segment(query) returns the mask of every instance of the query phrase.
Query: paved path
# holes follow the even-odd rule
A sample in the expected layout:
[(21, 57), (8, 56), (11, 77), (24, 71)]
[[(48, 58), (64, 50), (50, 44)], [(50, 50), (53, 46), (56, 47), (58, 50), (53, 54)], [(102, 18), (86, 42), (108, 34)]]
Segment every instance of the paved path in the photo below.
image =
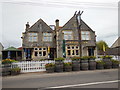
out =
[[(3, 88), (49, 88), (53, 87), (68, 86), (67, 88), (71, 87), (78, 88), (97, 88), (95, 87), (99, 88), (103, 87), (104, 88), (118, 88), (118, 81), (115, 80), (118, 80), (118, 70), (116, 69), (105, 69), (107, 70), (102, 70), (86, 71), (71, 72), (61, 73), (54, 73), (50, 74), (46, 73), (33, 73), (23, 74), (16, 76), (3, 77)], [(101, 83), (89, 85), (86, 85), (90, 83), (95, 83), (98, 82), (110, 82), (108, 83), (102, 83), (100, 84)], [(83, 86), (79, 86), (81, 85), (83, 85), (81, 84), (87, 84)], [(74, 86), (75, 85), (77, 86)]]

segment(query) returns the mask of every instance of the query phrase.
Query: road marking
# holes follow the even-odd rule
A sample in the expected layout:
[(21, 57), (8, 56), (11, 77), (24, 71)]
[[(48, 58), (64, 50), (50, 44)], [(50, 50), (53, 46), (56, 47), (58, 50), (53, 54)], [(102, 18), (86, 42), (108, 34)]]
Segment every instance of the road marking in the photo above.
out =
[(116, 80), (112, 81), (108, 81), (98, 82), (86, 83), (82, 84), (70, 85), (59, 86), (53, 87), (48, 87), (49, 89), (52, 88), (65, 88), (69, 87), (82, 86), (90, 85), (101, 84), (110, 83), (114, 83), (120, 81), (120, 80)]

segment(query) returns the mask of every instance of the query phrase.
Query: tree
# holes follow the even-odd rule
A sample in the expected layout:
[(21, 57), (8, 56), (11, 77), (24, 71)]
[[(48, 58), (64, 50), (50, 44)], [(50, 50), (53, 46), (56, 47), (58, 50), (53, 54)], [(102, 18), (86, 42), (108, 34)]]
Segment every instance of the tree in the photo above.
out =
[(105, 41), (101, 40), (97, 42), (97, 46), (98, 50), (103, 51), (105, 52), (107, 48), (108, 49), (109, 48), (107, 43)]

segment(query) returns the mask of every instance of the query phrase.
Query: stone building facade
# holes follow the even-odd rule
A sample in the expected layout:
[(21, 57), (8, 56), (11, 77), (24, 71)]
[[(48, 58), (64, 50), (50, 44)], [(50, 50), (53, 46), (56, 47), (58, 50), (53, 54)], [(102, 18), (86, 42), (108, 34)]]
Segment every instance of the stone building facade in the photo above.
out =
[[(96, 51), (97, 53), (96, 46), (96, 38), (95, 31), (94, 31), (80, 18), (80, 14), (79, 13), (75, 13), (74, 15), (64, 26), (60, 27), (59, 25), (59, 21), (58, 19), (55, 21), (56, 23), (55, 27), (53, 26), (55, 25), (48, 26), (42, 19), (39, 19), (34, 25), (30, 26), (28, 22), (26, 25), (26, 29), (24, 33), (23, 34), (22, 38), (22, 42), (23, 52), (22, 50), (23, 57), (22, 57), (24, 60), (29, 59), (35, 60), (42, 59), (52, 59), (58, 57), (62, 57), (69, 58), (75, 56), (96, 56)], [(56, 28), (54, 30), (53, 29), (53, 28)], [(50, 27), (52, 26), (52, 28)]]

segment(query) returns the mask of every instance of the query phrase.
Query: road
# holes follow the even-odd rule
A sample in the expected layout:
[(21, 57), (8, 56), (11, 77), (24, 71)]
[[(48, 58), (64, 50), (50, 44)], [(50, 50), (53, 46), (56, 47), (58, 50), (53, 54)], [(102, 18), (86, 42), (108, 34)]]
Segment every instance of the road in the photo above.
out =
[(85, 71), (70, 72), (62, 73), (54, 73), (50, 74), (46, 73), (33, 73), (23, 74), (16, 76), (3, 77), (3, 79), (1, 80), (3, 80), (2, 84), (3, 88), (47, 88), (45, 89), (54, 88), (118, 88), (118, 70), (116, 69), (107, 69), (105, 70), (101, 70)]

